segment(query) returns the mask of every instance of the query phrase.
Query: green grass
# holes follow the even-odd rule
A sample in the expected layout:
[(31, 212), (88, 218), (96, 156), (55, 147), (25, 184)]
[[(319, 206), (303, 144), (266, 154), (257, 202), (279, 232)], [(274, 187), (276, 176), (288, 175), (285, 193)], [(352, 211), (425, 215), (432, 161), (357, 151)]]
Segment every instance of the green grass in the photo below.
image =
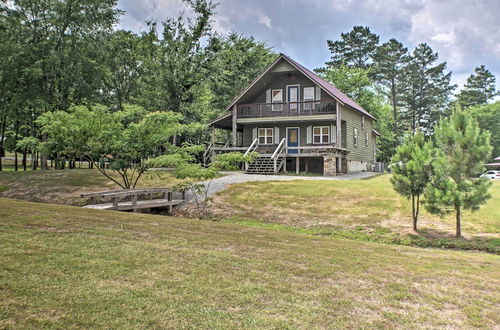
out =
[(454, 239), (454, 214), (442, 218), (427, 213), (422, 207), (419, 222), (420, 231), (417, 236), (412, 230), (410, 203), (394, 191), (389, 181), (389, 175), (381, 175), (370, 179), (337, 181), (292, 181), (250, 182), (233, 185), (215, 197), (211, 211), (213, 216), (220, 218), (228, 218), (234, 221), (256, 221), (267, 224), (278, 224), (297, 230), (303, 229), (317, 234), (396, 244), (484, 250), (492, 252), (500, 252), (500, 222), (498, 218), (500, 211), (500, 182), (495, 181), (490, 191), (492, 198), (476, 213), (465, 212), (463, 220), (463, 231), (466, 239)]
[(488, 254), (424, 249), (311, 236), (306, 234), (231, 224), (150, 215), (91, 210), (67, 206), (40, 204), (0, 198), (0, 295), (0, 328), (303, 328), (495, 328), (500, 322), (498, 310), (500, 257)]
[[(95, 191), (113, 189), (120, 189), (117, 185), (102, 175), (95, 169), (75, 169), (73, 170), (57, 170), (17, 172), (0, 172), (0, 197), (4, 197), (20, 199), (31, 201), (50, 203), (74, 205), (83, 205), (86, 201), (80, 198), (80, 194)], [(168, 171), (151, 171), (145, 173), (138, 182), (137, 188), (144, 187), (170, 187), (180, 182), (173, 177), (172, 173)]]

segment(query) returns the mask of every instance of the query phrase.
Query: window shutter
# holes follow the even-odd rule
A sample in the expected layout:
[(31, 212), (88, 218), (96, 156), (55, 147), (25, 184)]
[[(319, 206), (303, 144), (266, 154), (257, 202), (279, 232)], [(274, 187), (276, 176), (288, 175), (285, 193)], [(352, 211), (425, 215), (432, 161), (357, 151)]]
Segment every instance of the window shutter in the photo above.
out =
[(279, 128), (280, 127), (274, 127), (274, 134), (275, 144), (279, 144), (280, 143)]
[(315, 95), (315, 100), (321, 100), (321, 88), (318, 86), (316, 86)]
[(266, 103), (271, 103), (272, 99), (271, 98), (271, 89), (267, 89), (266, 92)]
[(336, 127), (335, 125), (331, 125), (330, 134), (330, 142), (332, 143), (336, 143)]
[(258, 128), (256, 127), (252, 129), (252, 143), (257, 137), (257, 132)]
[(311, 144), (312, 142), (312, 126), (307, 126), (307, 144)]

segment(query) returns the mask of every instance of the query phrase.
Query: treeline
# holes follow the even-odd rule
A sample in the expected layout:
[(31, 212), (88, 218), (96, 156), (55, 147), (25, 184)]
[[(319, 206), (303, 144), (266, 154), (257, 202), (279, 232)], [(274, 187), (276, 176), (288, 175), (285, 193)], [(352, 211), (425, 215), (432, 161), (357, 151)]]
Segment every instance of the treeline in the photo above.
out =
[[(17, 0), (0, 3), (0, 154), (4, 156), (6, 150), (15, 152), (15, 170), (19, 166), (17, 158), (20, 153), (26, 168), (26, 160), (30, 155), (32, 169), (48, 167), (47, 158), (55, 159), (58, 167), (73, 163), (78, 155), (62, 153), (46, 144), (47, 136), (41, 130), (40, 116), (57, 111), (71, 111), (73, 105), (82, 105), (91, 108), (101, 104), (114, 111), (122, 110), (127, 103), (144, 108), (146, 112), (169, 111), (182, 114), (184, 123), (206, 123), (221, 113), (230, 100), (277, 56), (265, 43), (234, 33), (222, 37), (213, 31), (211, 20), (215, 7), (209, 0), (193, 0), (187, 2), (194, 14), (187, 19), (182, 13), (161, 22), (148, 22), (145, 31), (138, 33), (113, 29), (123, 12), (117, 9), (117, 0)], [(174, 136), (178, 143), (191, 139), (202, 141), (207, 138), (205, 130), (195, 136)]]
[(483, 65), (477, 67), (469, 77), (463, 89), (456, 93), (456, 86), (451, 83), (451, 72), (447, 70), (446, 63), (440, 61), (437, 53), (426, 43), (419, 44), (411, 51), (395, 38), (381, 44), (380, 36), (374, 33), (367, 27), (356, 26), (350, 32), (342, 33), (339, 40), (327, 42), (331, 55), (331, 60), (325, 63), (325, 67), (315, 70), (350, 96), (379, 119), (375, 127), (381, 134), (378, 143), (380, 160), (388, 162), (397, 147), (401, 143), (406, 132), (418, 130), (428, 136), (434, 136), (435, 126), (440, 118), (450, 116), (453, 108), (460, 107), (466, 109), (473, 113), (482, 128), (491, 131), (495, 153), (500, 153), (500, 103), (485, 105), (500, 93), (495, 89), (495, 76)]
[[(69, 112), (81, 105), (89, 109), (104, 106), (111, 112), (123, 111), (128, 105), (139, 113), (172, 112), (182, 115), (181, 124), (206, 123), (223, 112), (226, 105), (277, 56), (265, 43), (234, 33), (223, 36), (214, 32), (212, 26), (215, 5), (209, 0), (189, 0), (190, 18), (182, 14), (157, 22), (147, 22), (145, 30), (139, 33), (113, 29), (123, 13), (116, 8), (117, 0), (17, 0), (0, 3), (0, 142), (0, 156), (7, 151), (14, 152), (14, 169), (25, 168), (30, 157), (32, 169), (47, 168), (49, 158), (59, 168), (73, 164), (83, 156), (59, 144), (50, 142), (42, 126), (47, 115), (58, 111)], [(405, 132), (412, 129), (432, 135), (438, 118), (451, 114), (450, 109), (459, 105), (475, 112), (481, 127), (491, 131), (496, 153), (500, 152), (500, 103), (483, 106), (496, 95), (495, 78), (484, 66), (478, 67), (468, 80), (465, 88), (456, 95), (457, 101), (451, 102), (455, 86), (450, 83), (451, 73), (427, 44), (420, 44), (411, 52), (394, 38), (384, 43), (369, 28), (357, 26), (336, 41), (328, 41), (332, 59), (317, 71), (377, 117), (379, 160), (388, 161), (401, 141)], [(194, 132), (173, 134), (171, 145), (180, 145), (184, 142), (199, 144), (209, 141), (207, 129)], [(20, 165), (17, 160), (20, 153), (23, 157)], [(141, 121), (135, 117), (133, 123)]]

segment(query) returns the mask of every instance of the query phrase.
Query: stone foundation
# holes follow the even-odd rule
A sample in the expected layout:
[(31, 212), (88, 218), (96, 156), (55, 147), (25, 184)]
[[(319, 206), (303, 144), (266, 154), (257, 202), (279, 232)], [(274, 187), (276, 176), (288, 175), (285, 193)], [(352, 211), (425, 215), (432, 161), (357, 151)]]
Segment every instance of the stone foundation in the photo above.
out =
[(326, 176), (335, 176), (337, 175), (336, 170), (336, 157), (328, 156), (324, 156), (323, 159), (323, 175)]

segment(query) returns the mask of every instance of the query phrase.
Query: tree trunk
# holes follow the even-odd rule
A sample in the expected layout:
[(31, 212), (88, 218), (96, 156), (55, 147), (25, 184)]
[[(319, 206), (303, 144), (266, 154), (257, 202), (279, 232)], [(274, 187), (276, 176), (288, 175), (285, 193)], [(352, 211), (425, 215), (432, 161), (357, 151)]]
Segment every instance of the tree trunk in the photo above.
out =
[[(47, 170), (48, 168), (48, 159), (46, 154), (44, 153), (42, 153), (41, 156), (41, 170)], [(47, 135), (44, 133), (42, 136), (42, 141), (45, 141), (47, 139)]]
[(17, 150), (17, 143), (19, 131), (19, 120), (16, 120), (15, 129), (14, 154), (14, 165), (15, 171), (18, 171), (18, 167)]
[(456, 237), (461, 237), (461, 208), (459, 207), (455, 207), (456, 211)]
[(415, 201), (415, 197), (412, 193), (411, 200), (412, 198), (412, 211), (413, 229), (415, 231), (417, 231), (417, 217)]
[(26, 171), (27, 169), (27, 150), (26, 147), (23, 151), (22, 162), (23, 171)]
[(6, 127), (7, 118), (6, 114), (3, 119), (0, 131), (0, 171), (2, 171), (3, 170), (2, 157), (5, 157), (4, 143)]
[(395, 81), (392, 78), (391, 85), (391, 91), (393, 110), (393, 117), (394, 121), (393, 125), (394, 137), (395, 137), (394, 142), (394, 147), (396, 148), (398, 143), (397, 142), (397, 138), (398, 136), (397, 131), (398, 133), (397, 114), (396, 95)]

